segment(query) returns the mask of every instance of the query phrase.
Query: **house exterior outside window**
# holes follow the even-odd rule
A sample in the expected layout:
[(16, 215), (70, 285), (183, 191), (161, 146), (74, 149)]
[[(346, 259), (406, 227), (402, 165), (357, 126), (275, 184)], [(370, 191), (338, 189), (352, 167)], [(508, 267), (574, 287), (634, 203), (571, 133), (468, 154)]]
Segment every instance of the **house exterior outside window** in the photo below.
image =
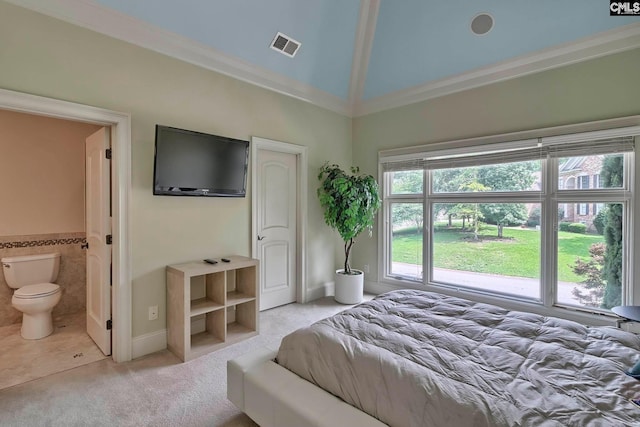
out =
[[(568, 180), (576, 183), (576, 187), (566, 187), (566, 189), (576, 188), (583, 190), (596, 189), (600, 188), (600, 173), (605, 155), (594, 155), (592, 156), (579, 156), (570, 158), (562, 159), (560, 163), (559, 174), (559, 180)], [(596, 209), (590, 208), (587, 203), (570, 204), (564, 211), (563, 221), (575, 223), (584, 223), (589, 231), (595, 230), (593, 222), (597, 213)]]

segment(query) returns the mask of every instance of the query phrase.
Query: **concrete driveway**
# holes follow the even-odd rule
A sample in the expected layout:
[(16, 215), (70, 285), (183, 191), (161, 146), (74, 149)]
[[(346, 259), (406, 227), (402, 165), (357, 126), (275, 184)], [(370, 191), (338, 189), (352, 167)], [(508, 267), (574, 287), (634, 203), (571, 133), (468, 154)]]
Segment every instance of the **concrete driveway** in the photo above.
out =
[[(496, 291), (525, 297), (536, 298), (540, 299), (540, 285), (539, 280), (529, 278), (480, 273), (462, 271), (438, 268), (434, 268), (433, 280), (437, 282), (463, 286), (490, 291)], [(565, 304), (581, 306), (577, 298), (572, 295), (572, 289), (581, 285), (569, 282), (558, 282), (558, 302)], [(403, 263), (395, 262), (391, 265), (393, 274), (418, 278), (422, 276), (422, 266)]]

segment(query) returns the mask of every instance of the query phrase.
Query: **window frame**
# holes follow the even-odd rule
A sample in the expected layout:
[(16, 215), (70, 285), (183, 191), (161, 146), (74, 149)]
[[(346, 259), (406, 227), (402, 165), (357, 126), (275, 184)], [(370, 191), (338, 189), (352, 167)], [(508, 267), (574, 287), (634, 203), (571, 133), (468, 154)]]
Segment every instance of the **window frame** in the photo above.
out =
[[(496, 300), (513, 300), (517, 303), (532, 303), (540, 305), (550, 310), (570, 308), (572, 311), (595, 312), (601, 315), (602, 311), (584, 307), (574, 306), (568, 307), (558, 303), (556, 294), (557, 280), (557, 247), (558, 209), (564, 207), (564, 215), (569, 204), (581, 202), (589, 204), (615, 202), (622, 202), (626, 220), (623, 228), (624, 266), (622, 303), (633, 301), (634, 287), (632, 278), (635, 277), (632, 263), (634, 248), (632, 244), (634, 195), (636, 158), (634, 151), (625, 153), (625, 181), (622, 188), (610, 189), (593, 188), (585, 189), (578, 188), (566, 189), (566, 182), (569, 178), (561, 180), (558, 176), (558, 160), (560, 156), (547, 156), (541, 159), (541, 191), (525, 192), (486, 192), (468, 194), (450, 193), (433, 193), (430, 169), (424, 168), (423, 194), (411, 196), (412, 201), (417, 202), (422, 199), (424, 204), (423, 217), (423, 276), (421, 281), (389, 276), (392, 261), (390, 255), (391, 234), (386, 234), (390, 227), (390, 211), (386, 210), (389, 204), (400, 200), (398, 195), (391, 196), (386, 190), (383, 195), (383, 204), (385, 212), (381, 226), (385, 236), (381, 243), (380, 273), (381, 282), (397, 286), (439, 291), (443, 289), (450, 291), (461, 292), (461, 285), (433, 283), (433, 267), (430, 263), (433, 251), (430, 233), (432, 226), (432, 210), (435, 203), (458, 202), (489, 202), (540, 203), (541, 221), (545, 225), (541, 234), (541, 257), (540, 300), (533, 301), (509, 295), (504, 296), (497, 293), (465, 288), (464, 292), (482, 298), (482, 294)], [(639, 142), (640, 126), (635, 126), (627, 135)], [(380, 179), (386, 183), (386, 174), (381, 161), (380, 170)], [(569, 156), (590, 155), (586, 150)], [(585, 134), (582, 140), (588, 140), (589, 136)], [(623, 194), (612, 195), (616, 191)], [(587, 176), (591, 185), (591, 176)], [(575, 176), (575, 181), (582, 180)]]
[[(422, 193), (398, 193), (394, 194), (392, 191), (392, 180), (388, 179), (382, 179), (382, 184), (383, 195), (389, 195), (387, 202), (383, 202), (382, 208), (383, 218), (391, 218), (392, 205), (395, 203), (419, 203), (423, 205), (423, 231), (427, 226), (424, 217), (425, 193), (426, 180), (425, 179), (426, 171), (423, 171)], [(399, 275), (393, 275), (391, 265), (391, 245), (385, 244), (383, 250), (383, 271), (385, 271), (385, 276), (392, 280), (407, 281), (414, 283), (424, 283), (424, 245), (423, 248), (423, 279), (420, 281), (412, 280), (411, 278)], [(382, 241), (389, 242), (392, 240), (392, 228), (390, 225), (385, 228), (385, 237)], [(424, 242), (424, 233), (423, 240)]]

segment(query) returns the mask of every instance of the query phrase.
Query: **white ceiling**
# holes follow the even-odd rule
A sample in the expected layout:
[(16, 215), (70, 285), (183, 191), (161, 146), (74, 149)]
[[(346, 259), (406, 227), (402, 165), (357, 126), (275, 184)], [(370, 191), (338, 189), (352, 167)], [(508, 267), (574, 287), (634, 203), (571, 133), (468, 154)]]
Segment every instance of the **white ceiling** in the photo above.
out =
[[(640, 47), (640, 16), (610, 16), (608, 5), (600, 0), (446, 0), (152, 0), (4, 0), (122, 40), (298, 98), (349, 116), (356, 116), (404, 105), (487, 84), (626, 50)], [(279, 31), (303, 44), (293, 59), (269, 48), (270, 43)], [(485, 35), (475, 35), (470, 28), (471, 22), (480, 13), (493, 17), (493, 28)]]

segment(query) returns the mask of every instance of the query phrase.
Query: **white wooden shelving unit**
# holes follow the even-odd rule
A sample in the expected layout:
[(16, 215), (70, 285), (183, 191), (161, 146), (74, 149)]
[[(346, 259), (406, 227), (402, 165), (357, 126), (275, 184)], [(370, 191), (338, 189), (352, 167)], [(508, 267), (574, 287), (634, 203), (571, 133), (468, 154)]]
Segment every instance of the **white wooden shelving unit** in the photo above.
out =
[(230, 262), (226, 263), (217, 258), (218, 264), (211, 265), (203, 261), (167, 266), (167, 336), (168, 348), (184, 362), (258, 334), (259, 330), (258, 313), (259, 306), (258, 295), (258, 260), (240, 256), (228, 256)]

